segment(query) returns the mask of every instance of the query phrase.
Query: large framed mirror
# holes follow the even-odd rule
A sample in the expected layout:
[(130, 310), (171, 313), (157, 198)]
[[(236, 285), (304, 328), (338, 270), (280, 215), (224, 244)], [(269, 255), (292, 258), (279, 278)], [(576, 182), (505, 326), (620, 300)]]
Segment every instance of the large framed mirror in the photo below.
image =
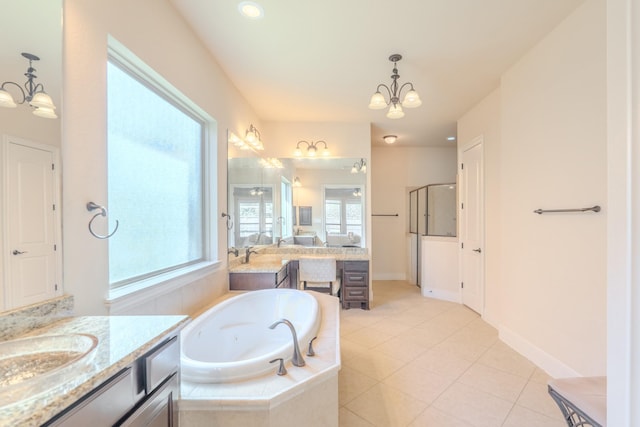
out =
[[(248, 150), (239, 150), (232, 143), (228, 146), (228, 212), (229, 218), (228, 247), (241, 248), (269, 245), (278, 245), (314, 247), (340, 246), (347, 247), (366, 247), (365, 204), (364, 198), (366, 179), (365, 173), (351, 173), (353, 165), (361, 159), (347, 158), (291, 158), (269, 159), (262, 158), (255, 152)], [(337, 191), (341, 192), (344, 197), (338, 197)], [(339, 212), (332, 216), (331, 212)]]

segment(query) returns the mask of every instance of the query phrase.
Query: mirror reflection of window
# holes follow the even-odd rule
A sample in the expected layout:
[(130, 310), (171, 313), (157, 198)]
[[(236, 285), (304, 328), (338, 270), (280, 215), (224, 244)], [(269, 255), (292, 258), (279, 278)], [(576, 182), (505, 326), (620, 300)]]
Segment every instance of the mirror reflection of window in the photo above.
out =
[(273, 243), (273, 191), (272, 187), (258, 186), (250, 187), (235, 187), (233, 193), (235, 205), (235, 216), (234, 239), (236, 247), (246, 247), (256, 245), (267, 245)]
[(279, 237), (283, 239), (292, 235), (292, 226), (293, 222), (292, 215), (293, 214), (292, 209), (293, 202), (292, 201), (292, 184), (284, 177), (282, 177), (281, 186), (281, 205), (280, 216), (278, 217)]
[(325, 188), (324, 218), (327, 246), (360, 246), (361, 237), (363, 232), (363, 212), (362, 187), (352, 187), (350, 188)]

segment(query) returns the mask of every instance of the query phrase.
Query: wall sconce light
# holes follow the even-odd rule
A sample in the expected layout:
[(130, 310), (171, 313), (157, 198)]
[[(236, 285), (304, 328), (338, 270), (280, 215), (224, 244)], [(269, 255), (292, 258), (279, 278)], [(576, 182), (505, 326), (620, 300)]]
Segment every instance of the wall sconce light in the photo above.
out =
[(264, 150), (264, 146), (261, 137), (260, 133), (251, 123), (249, 129), (246, 130), (244, 139), (246, 143), (247, 143), (252, 147), (257, 150)]
[(359, 188), (355, 188), (352, 194), (356, 197), (360, 197), (362, 194), (361, 189)]
[[(391, 119), (403, 118), (404, 114), (402, 107), (411, 108), (419, 107), (422, 103), (418, 94), (415, 90), (411, 82), (407, 82), (398, 87), (398, 82), (399, 76), (397, 68), (397, 62), (403, 58), (400, 54), (392, 54), (388, 59), (394, 63), (391, 85), (379, 84), (376, 91), (371, 97), (369, 107), (371, 109), (383, 109), (390, 106), (386, 116)], [(401, 103), (400, 98), (402, 94), (402, 90), (409, 85), (410, 89), (406, 94)], [(381, 88), (386, 89), (390, 101), (386, 101), (385, 97), (380, 91)]]
[(388, 144), (392, 144), (396, 142), (397, 138), (397, 136), (395, 135), (385, 135), (383, 138), (384, 142)]
[(322, 156), (329, 156), (330, 152), (326, 143), (326, 142), (321, 140), (316, 142), (299, 141), (296, 146), (294, 153), (296, 157), (302, 157), (302, 152), (300, 148), (300, 144), (307, 144), (307, 157), (317, 157), (318, 145), (323, 143), (324, 147), (322, 150)]
[(294, 187), (301, 187), (302, 185), (299, 177), (296, 176), (294, 179), (293, 184)]
[[(29, 60), (29, 67), (24, 75), (28, 78), (24, 85), (24, 89), (17, 83), (10, 81), (3, 82), (0, 88), (0, 106), (8, 108), (16, 108), (18, 104), (29, 103), (30, 106), (34, 108), (33, 114), (40, 117), (54, 119), (58, 117), (55, 112), (56, 107), (53, 102), (50, 96), (45, 93), (43, 83), (36, 84), (34, 81), (37, 77), (34, 73), (36, 69), (32, 67), (32, 61), (38, 61), (39, 57), (29, 53), (22, 53), (22, 56)], [(19, 89), (22, 99), (16, 102), (11, 94), (4, 87), (12, 85)]]
[(282, 163), (279, 159), (267, 157), (268, 158), (260, 158), (259, 162), (262, 167), (269, 169), (283, 169), (284, 167)]
[(362, 159), (358, 162), (354, 163), (354, 164), (351, 170), (351, 173), (354, 174), (359, 172), (366, 173), (367, 168), (366, 163), (364, 159)]
[(229, 132), (228, 139), (228, 143), (230, 143), (242, 150), (248, 150), (250, 149), (249, 145), (232, 132)]

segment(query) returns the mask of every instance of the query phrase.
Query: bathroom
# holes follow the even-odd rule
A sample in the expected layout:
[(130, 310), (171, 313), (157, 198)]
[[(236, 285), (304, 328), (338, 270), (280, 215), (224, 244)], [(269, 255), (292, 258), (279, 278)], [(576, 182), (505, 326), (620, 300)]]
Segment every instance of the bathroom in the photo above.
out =
[[(409, 189), (431, 183), (455, 181), (457, 148), (371, 146), (372, 130), (369, 124), (272, 122), (258, 116), (178, 15), (173, 4), (106, 2), (91, 6), (75, 1), (64, 2), (64, 48), (60, 44), (63, 91), (53, 98), (64, 105), (64, 117), (56, 123), (40, 120), (26, 123), (20, 116), (21, 108), (1, 111), (2, 133), (46, 142), (60, 148), (62, 190), (63, 292), (73, 296), (76, 315), (191, 314), (227, 292), (225, 224), (218, 214), (226, 209), (227, 128), (241, 133), (252, 123), (262, 131), (274, 157), (290, 157), (297, 139), (326, 139), (336, 156), (367, 160), (370, 172), (364, 185), (367, 214), (404, 213)], [(619, 152), (607, 154), (606, 108), (608, 87), (605, 72), (610, 35), (604, 26), (605, 6), (595, 1), (585, 1), (558, 30), (545, 29), (546, 39), (509, 69), (486, 97), (477, 98), (457, 123), (457, 140), (468, 142), (482, 133), (485, 144), (485, 295), (483, 318), (500, 330), (501, 337), (530, 357), (536, 354), (550, 366), (564, 366), (582, 375), (602, 374), (609, 367), (619, 381), (626, 382), (623, 365), (614, 361), (623, 356), (620, 320), (607, 318), (624, 307), (622, 279), (611, 271), (620, 269), (626, 245), (609, 235), (613, 226), (620, 236), (628, 235), (619, 219), (626, 214), (614, 203), (625, 199), (620, 192)], [(88, 201), (107, 204), (105, 150), (104, 69), (109, 34), (190, 96), (216, 119), (216, 174), (210, 178), (216, 191), (211, 205), (217, 221), (212, 229), (215, 259), (202, 271), (192, 273), (180, 283), (165, 283), (154, 289), (128, 296), (110, 292), (108, 277), (108, 244), (89, 235), (86, 226), (92, 215), (84, 208)], [(365, 234), (371, 256), (372, 280), (404, 281), (408, 274), (406, 222), (405, 217), (367, 217)], [(545, 217), (532, 214), (534, 209), (583, 206), (601, 204), (606, 211), (599, 215)], [(553, 87), (559, 98), (546, 103), (535, 96)], [(576, 307), (584, 307), (577, 317), (563, 311), (568, 299)], [(38, 69), (44, 83), (48, 82), (45, 54), (39, 52), (43, 63)], [(17, 79), (25, 66), (21, 57), (16, 71), (1, 79)], [(586, 358), (568, 348), (579, 346), (592, 357)], [(562, 60), (568, 50), (581, 57)], [(624, 22), (612, 9), (609, 19)], [(147, 20), (148, 9), (154, 9), (154, 20)], [(583, 44), (569, 36), (579, 32)], [(114, 229), (112, 221), (101, 233)], [(145, 22), (145, 32), (140, 31), (140, 22)], [(217, 93), (213, 100), (206, 93)]]

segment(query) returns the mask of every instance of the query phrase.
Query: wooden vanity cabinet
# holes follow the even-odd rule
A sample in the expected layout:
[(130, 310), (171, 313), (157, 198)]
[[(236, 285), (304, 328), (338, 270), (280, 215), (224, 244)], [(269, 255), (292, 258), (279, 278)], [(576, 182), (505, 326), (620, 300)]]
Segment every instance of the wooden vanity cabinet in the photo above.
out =
[(344, 261), (342, 272), (341, 299), (343, 309), (348, 309), (354, 306), (368, 310), (369, 308), (369, 261), (364, 260), (360, 261)]
[(172, 427), (178, 425), (178, 417), (177, 404), (179, 392), (179, 374), (180, 356), (179, 335), (172, 335), (161, 343), (97, 387), (43, 426), (68, 427), (109, 426), (139, 426)]
[(278, 288), (290, 288), (289, 271), (288, 263), (275, 273), (271, 272), (229, 272), (229, 286), (230, 290), (254, 290)]
[[(348, 309), (354, 306), (368, 310), (369, 308), (369, 260), (341, 260), (336, 263), (337, 274), (341, 279), (341, 285), (340, 298), (343, 309)], [(289, 263), (289, 278), (292, 288), (297, 287), (299, 262), (296, 260)]]

